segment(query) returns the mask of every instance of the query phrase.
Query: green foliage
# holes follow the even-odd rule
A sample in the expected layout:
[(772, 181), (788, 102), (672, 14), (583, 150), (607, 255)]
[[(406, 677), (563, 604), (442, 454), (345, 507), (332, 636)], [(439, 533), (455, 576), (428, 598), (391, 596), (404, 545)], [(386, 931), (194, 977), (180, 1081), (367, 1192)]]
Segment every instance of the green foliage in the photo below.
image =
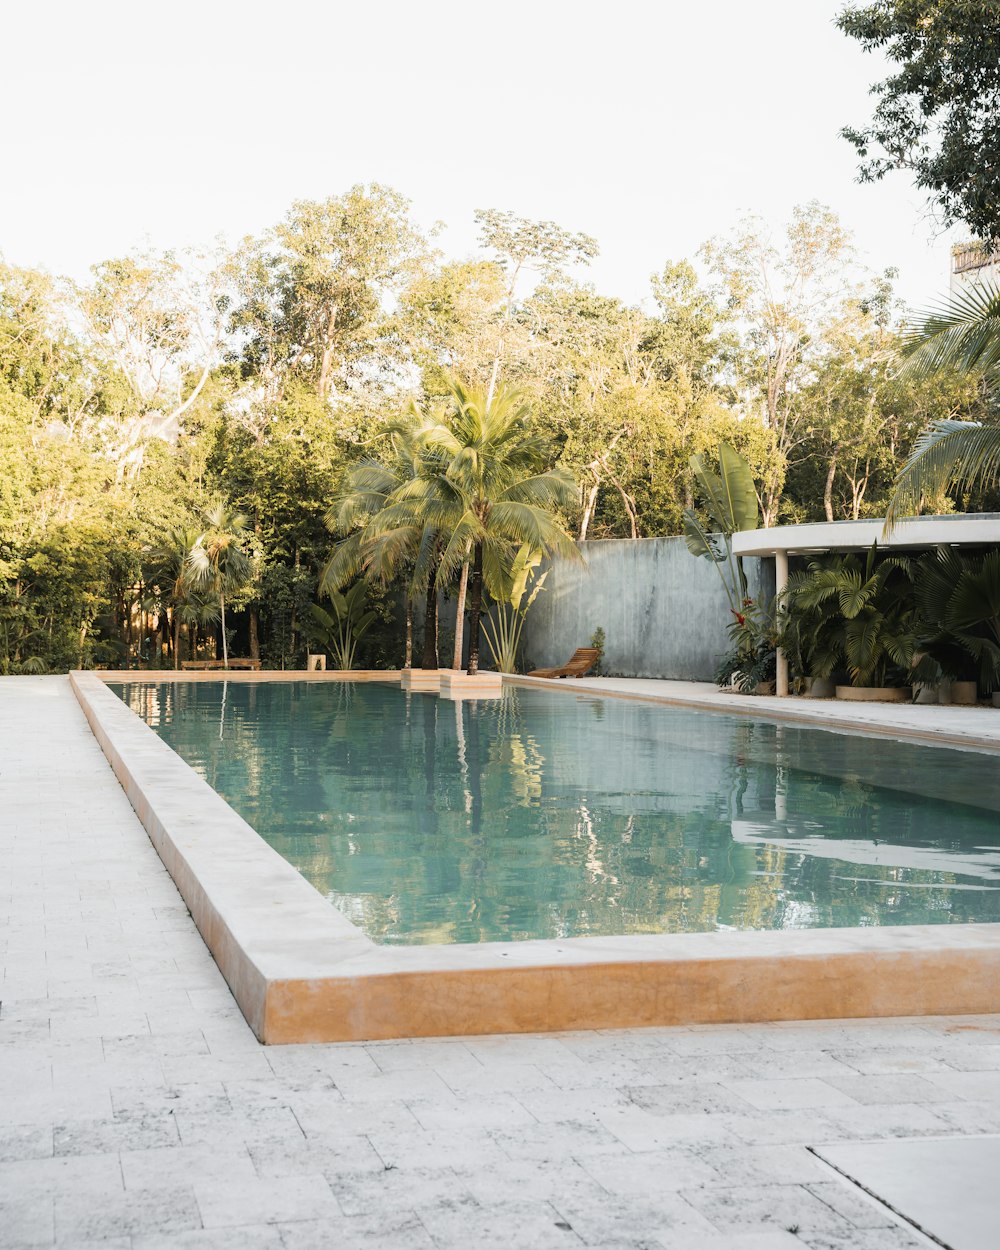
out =
[(360, 580), (346, 592), (330, 591), (329, 597), (332, 608), (332, 616), (319, 605), (311, 604), (313, 635), (331, 655), (334, 669), (345, 670), (353, 669), (358, 645), (376, 621), (376, 614), (367, 608), (367, 585)]
[(307, 643), (302, 628), (310, 620), (310, 607), (316, 592), (316, 578), (308, 569), (279, 562), (265, 565), (261, 573), (258, 593), (261, 606), (261, 655), (266, 666), (283, 670), (304, 667)]
[(778, 625), (774, 603), (763, 604), (746, 597), (728, 627), (728, 632), (733, 645), (720, 662), (715, 673), (716, 684), (723, 687), (736, 686), (742, 693), (755, 694), (760, 685), (774, 682), (776, 675), (776, 647), (778, 643)]
[(606, 633), (602, 626), (598, 626), (594, 631), (590, 639), (590, 646), (598, 652), (597, 658), (593, 668), (593, 673), (596, 677), (602, 674), (602, 667), (606, 643)]
[(907, 558), (880, 556), (875, 545), (864, 557), (853, 553), (812, 560), (805, 574), (789, 581), (786, 612), (801, 637), (809, 636), (805, 647), (809, 677), (827, 678), (846, 670), (853, 685), (861, 687), (910, 684), (916, 641), (916, 622), (912, 564)]
[[(1000, 395), (1000, 288), (987, 285), (957, 295), (941, 308), (926, 314), (921, 324), (912, 327), (905, 346), (907, 360), (904, 373), (918, 381), (933, 380), (952, 371), (980, 379), (994, 405)], [(948, 488), (970, 490), (994, 487), (1000, 482), (1000, 428), (995, 423), (995, 412), (984, 422), (934, 420), (916, 441), (911, 455), (899, 472), (886, 514), (888, 530), (901, 518), (921, 505), (925, 498), (941, 497)]]
[(846, 6), (836, 21), (842, 30), (869, 51), (877, 51), (900, 68), (872, 89), (878, 100), (870, 125), (861, 129), (847, 128), (842, 132), (859, 153), (861, 181), (876, 181), (895, 169), (909, 169), (918, 187), (926, 191), (947, 225), (963, 221), (979, 239), (1000, 244), (1000, 110), (1000, 7), (992, 0), (876, 0), (872, 3)]
[[(424, 601), (424, 664), (436, 663), (437, 604), (467, 572), (474, 662), (478, 664), (478, 619), (494, 604), (491, 630), (522, 620), (512, 599), (521, 548), (577, 558), (576, 538), (681, 533), (714, 562), (739, 612), (746, 588), (724, 534), (757, 523), (757, 496), (767, 519), (878, 513), (900, 464), (928, 419), (964, 418), (963, 433), (994, 430), (982, 383), (990, 358), (978, 324), (946, 336), (953, 350), (950, 371), (898, 370), (889, 281), (856, 281), (848, 233), (820, 204), (800, 208), (778, 247), (751, 224), (705, 251), (719, 288), (704, 287), (685, 260), (658, 266), (648, 307), (631, 307), (570, 276), (597, 253), (590, 236), (492, 210), (477, 215), (484, 255), (456, 262), (431, 251), (398, 192), (372, 185), (293, 205), (282, 221), (228, 255), (148, 251), (104, 260), (80, 286), (0, 262), (0, 669), (9, 672), (87, 665), (178, 665), (189, 655), (228, 657), (230, 644), (279, 668), (303, 664), (317, 597), (364, 579), (374, 621), (356, 644), (354, 663), (399, 663), (418, 597)], [(944, 509), (990, 496), (987, 470), (970, 496), (958, 477), (928, 501)], [(205, 516), (220, 498), (230, 515)]]
[(722, 443), (718, 452), (720, 470), (718, 474), (709, 469), (703, 456), (697, 454), (691, 458), (691, 469), (704, 495), (704, 505), (713, 529), (706, 527), (692, 508), (684, 511), (684, 537), (691, 555), (710, 560), (718, 572), (734, 617), (747, 597), (747, 581), (742, 560), (733, 554), (732, 536), (739, 531), (756, 529), (760, 521), (756, 490), (749, 464), (730, 446)]
[(454, 578), (471, 557), (469, 674), (478, 670), (480, 620), (485, 589), (498, 601), (511, 594), (512, 572), (520, 548), (579, 561), (579, 552), (559, 522), (556, 511), (575, 497), (575, 483), (565, 467), (552, 467), (552, 447), (530, 425), (530, 407), (522, 394), (503, 386), (492, 393), (470, 388), (452, 379), (449, 402), (420, 433), (421, 457), (419, 473), (399, 490), (381, 516), (394, 526), (420, 525), (437, 533), (440, 554), (436, 568), (443, 583)]
[(517, 672), (517, 662), (523, 628), (527, 613), (544, 586), (549, 571), (539, 574), (538, 569), (542, 562), (542, 553), (523, 543), (515, 555), (506, 580), (509, 586), (504, 595), (497, 598), (493, 612), (483, 623), (483, 631), (497, 671), (511, 673)]
[(208, 529), (197, 538), (188, 555), (187, 561), (190, 579), (195, 586), (211, 587), (219, 602), (223, 657), (224, 664), (228, 666), (228, 644), (225, 603), (227, 594), (231, 596), (245, 588), (251, 577), (253, 569), (251, 560), (243, 548), (247, 533), (246, 519), (242, 514), (234, 513), (223, 501), (217, 501), (204, 513)]
[(918, 645), (922, 656), (914, 675), (921, 681), (932, 684), (943, 678), (954, 680), (976, 680), (984, 690), (992, 690), (1000, 686), (1000, 551), (994, 550), (985, 554), (961, 554), (952, 547), (941, 547), (921, 560), (915, 571)]

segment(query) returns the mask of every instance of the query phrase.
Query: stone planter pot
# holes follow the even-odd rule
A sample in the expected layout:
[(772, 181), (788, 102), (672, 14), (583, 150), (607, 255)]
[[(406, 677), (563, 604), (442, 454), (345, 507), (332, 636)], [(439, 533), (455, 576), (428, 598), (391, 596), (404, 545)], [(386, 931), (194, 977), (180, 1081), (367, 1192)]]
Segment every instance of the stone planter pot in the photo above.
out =
[(991, 699), (992, 705), (997, 708), (1000, 708), (1000, 691), (992, 692)]
[(973, 681), (953, 681), (940, 683), (939, 690), (939, 703), (946, 704), (967, 706), (976, 705), (978, 693), (977, 683)]
[(911, 687), (892, 688), (880, 687), (863, 687), (843, 686), (837, 685), (836, 690), (836, 697), (841, 700), (850, 701), (888, 702), (895, 703), (909, 702), (911, 698)]
[(775, 681), (762, 681), (757, 683), (754, 692), (757, 695), (773, 695), (775, 692)]
[(941, 687), (939, 682), (932, 684), (922, 684), (915, 687), (915, 692), (914, 702), (918, 704), (938, 704), (944, 701), (941, 695)]
[(833, 698), (836, 690), (835, 684), (831, 679), (815, 678), (811, 678), (809, 683), (808, 692), (808, 697), (815, 698)]

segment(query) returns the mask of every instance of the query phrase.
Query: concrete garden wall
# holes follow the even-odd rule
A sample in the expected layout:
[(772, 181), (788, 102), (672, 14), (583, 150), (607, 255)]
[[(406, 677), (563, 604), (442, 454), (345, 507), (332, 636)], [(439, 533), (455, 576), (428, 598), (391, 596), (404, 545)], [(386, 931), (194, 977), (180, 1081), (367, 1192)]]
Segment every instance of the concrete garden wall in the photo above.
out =
[[(526, 621), (522, 657), (534, 668), (563, 662), (578, 646), (587, 646), (598, 625), (606, 631), (606, 650), (603, 671), (616, 676), (711, 680), (720, 655), (729, 648), (726, 627), (730, 619), (728, 603), (716, 571), (707, 560), (693, 558), (681, 537), (633, 540), (599, 540), (580, 543), (587, 567), (557, 560)], [(773, 561), (751, 557), (745, 561), (752, 596), (774, 594)]]

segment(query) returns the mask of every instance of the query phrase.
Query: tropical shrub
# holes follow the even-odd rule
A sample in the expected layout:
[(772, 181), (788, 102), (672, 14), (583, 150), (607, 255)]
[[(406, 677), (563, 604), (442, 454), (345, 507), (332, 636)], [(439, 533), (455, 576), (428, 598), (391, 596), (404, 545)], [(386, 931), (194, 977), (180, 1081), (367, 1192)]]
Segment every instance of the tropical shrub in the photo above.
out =
[(483, 632), (498, 672), (515, 673), (523, 628), (528, 611), (543, 588), (549, 571), (539, 574), (538, 569), (542, 560), (542, 554), (524, 543), (519, 549), (511, 568), (509, 578), (509, 590), (497, 601), (495, 611), (483, 621)]
[(742, 693), (755, 693), (759, 685), (774, 681), (776, 677), (776, 650), (778, 630), (774, 603), (760, 604), (746, 597), (728, 629), (733, 646), (722, 658), (716, 670), (715, 679), (718, 685), (724, 687), (736, 686)]
[(684, 535), (687, 546), (692, 555), (710, 560), (717, 570), (734, 617), (739, 615), (741, 606), (748, 597), (748, 584), (742, 559), (734, 555), (731, 538), (735, 532), (759, 528), (759, 504), (752, 473), (746, 461), (729, 444), (721, 443), (719, 449), (720, 473), (712, 472), (701, 455), (691, 456), (689, 463), (704, 496), (704, 505), (714, 529), (707, 528), (692, 508), (684, 511)]
[(593, 674), (596, 676), (602, 675), (602, 668), (605, 651), (606, 639), (606, 634), (603, 627), (599, 626), (594, 630), (590, 640), (590, 646), (598, 652), (597, 658), (593, 668)]
[(930, 683), (944, 678), (952, 680), (975, 680), (983, 689), (991, 690), (1000, 686), (1000, 550), (995, 549), (985, 554), (962, 555), (953, 547), (943, 546), (920, 561), (915, 578), (915, 597), (917, 609), (917, 629), (921, 659), (914, 671), (919, 680)]
[(329, 594), (332, 610), (332, 615), (319, 605), (311, 604), (312, 633), (331, 655), (333, 668), (344, 671), (351, 670), (354, 666), (358, 644), (368, 632), (377, 619), (375, 612), (369, 610), (367, 603), (367, 588), (364, 581), (358, 581), (351, 589), (342, 594), (336, 590)]
[(907, 686), (912, 680), (911, 669), (916, 648), (916, 622), (911, 561), (905, 557), (881, 556), (875, 546), (863, 556), (857, 553), (839, 554), (811, 561), (806, 572), (789, 583), (785, 614), (799, 634), (812, 677), (829, 678), (845, 670), (855, 687)]

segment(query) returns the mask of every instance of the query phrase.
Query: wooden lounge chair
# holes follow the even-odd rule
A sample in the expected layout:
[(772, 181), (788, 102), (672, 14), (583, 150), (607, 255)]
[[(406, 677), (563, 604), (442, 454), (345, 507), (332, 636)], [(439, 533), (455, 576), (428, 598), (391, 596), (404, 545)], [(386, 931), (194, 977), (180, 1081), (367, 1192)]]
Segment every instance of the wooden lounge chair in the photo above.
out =
[(600, 656), (599, 650), (595, 648), (579, 648), (564, 666), (530, 671), (527, 676), (547, 678), (555, 678), (572, 677), (583, 678), (596, 664)]

